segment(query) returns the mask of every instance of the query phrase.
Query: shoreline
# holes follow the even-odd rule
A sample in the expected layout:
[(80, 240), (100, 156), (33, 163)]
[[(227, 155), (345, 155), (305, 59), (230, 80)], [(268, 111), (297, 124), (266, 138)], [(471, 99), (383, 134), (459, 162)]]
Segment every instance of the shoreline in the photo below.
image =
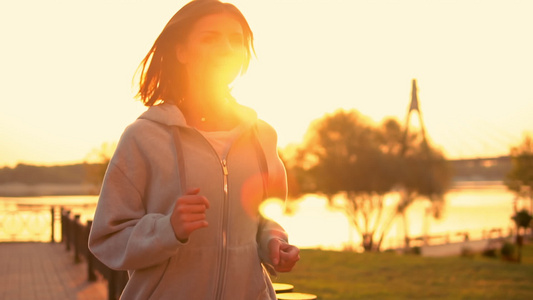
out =
[(42, 183), (36, 184), (14, 183), (5, 183), (0, 185), (0, 197), (28, 197), (51, 196), (86, 195), (99, 195), (100, 187), (93, 184), (86, 183), (78, 184), (60, 184)]
[[(48, 196), (89, 195), (98, 195), (100, 191), (100, 185), (85, 183), (68, 184), (62, 183), (41, 183), (31, 184), (16, 182), (10, 182), (8, 183), (0, 183), (0, 197), (29, 197)], [(454, 181), (448, 192), (463, 189), (507, 189), (503, 181), (472, 181), (466, 180), (464, 181)]]

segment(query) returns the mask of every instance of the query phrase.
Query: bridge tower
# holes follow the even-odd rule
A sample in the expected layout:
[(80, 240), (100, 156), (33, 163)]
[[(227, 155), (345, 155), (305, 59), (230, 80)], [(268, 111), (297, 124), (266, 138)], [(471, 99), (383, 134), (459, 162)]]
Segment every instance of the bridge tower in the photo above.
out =
[(426, 132), (419, 104), (418, 97), (417, 83), (416, 79), (412, 79), (411, 99), (409, 108), (406, 119), (404, 135), (403, 135), (401, 155), (404, 156), (407, 149), (407, 139), (409, 134), (410, 120), (412, 113), (416, 111), (418, 118), (420, 126), (420, 132), (422, 137), (422, 141), (425, 152), (429, 159), (429, 147), (426, 136)]
[[(401, 148), (401, 156), (405, 156), (408, 149), (408, 139), (409, 139), (411, 115), (416, 112), (418, 116), (420, 135), (422, 146), (422, 157), (420, 157), (420, 163), (424, 165), (421, 167), (429, 170), (427, 179), (431, 190), (434, 190), (435, 184), (435, 180), (433, 172), (434, 164), (426, 135), (426, 131), (423, 120), (418, 97), (417, 79), (412, 79), (411, 99), (406, 119), (404, 131)], [(426, 208), (423, 224), (423, 229), (424, 243), (427, 243), (427, 239), (429, 232), (429, 216), (432, 209), (430, 208)], [(403, 223), (405, 234), (405, 246), (407, 250), (410, 246), (410, 242), (408, 230), (408, 220), (405, 211), (402, 211)], [(407, 189), (401, 198), (403, 209), (404, 209), (413, 201), (415, 196), (411, 195)]]

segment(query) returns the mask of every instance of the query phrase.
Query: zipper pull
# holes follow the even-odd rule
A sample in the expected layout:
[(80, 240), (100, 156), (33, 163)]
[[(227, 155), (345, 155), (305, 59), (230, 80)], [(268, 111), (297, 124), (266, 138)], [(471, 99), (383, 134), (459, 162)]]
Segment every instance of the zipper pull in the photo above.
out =
[(222, 162), (223, 171), (224, 175), (223, 187), (225, 195), (227, 196), (228, 190), (228, 174), (227, 163), (226, 159), (223, 159)]
[(224, 175), (227, 176), (228, 174), (227, 163), (226, 159), (222, 159), (222, 164)]

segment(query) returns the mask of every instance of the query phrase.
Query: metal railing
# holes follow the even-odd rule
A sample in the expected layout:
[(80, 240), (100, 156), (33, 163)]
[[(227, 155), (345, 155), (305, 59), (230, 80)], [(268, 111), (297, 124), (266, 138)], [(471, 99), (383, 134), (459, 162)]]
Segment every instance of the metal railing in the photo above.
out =
[(19, 242), (36, 241), (43, 242), (54, 241), (54, 219), (54, 207), (38, 205), (17, 205), (16, 207), (8, 209), (2, 209), (0, 213), (0, 241)]
[(111, 269), (105, 265), (94, 256), (88, 248), (88, 239), (92, 224), (92, 221), (87, 221), (84, 225), (80, 220), (80, 214), (72, 216), (70, 211), (62, 211), (61, 216), (62, 239), (65, 245), (67, 251), (74, 251), (74, 263), (80, 263), (84, 261), (87, 265), (87, 275), (88, 281), (93, 282), (97, 280), (97, 272), (108, 281), (108, 300), (118, 299), (128, 280), (128, 275), (126, 271), (119, 271)]

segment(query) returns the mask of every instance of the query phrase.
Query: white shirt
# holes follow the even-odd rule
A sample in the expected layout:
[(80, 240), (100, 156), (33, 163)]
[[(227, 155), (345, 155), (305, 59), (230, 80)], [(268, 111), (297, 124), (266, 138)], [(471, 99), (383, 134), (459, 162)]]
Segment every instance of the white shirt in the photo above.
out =
[(199, 131), (209, 142), (213, 147), (216, 151), (220, 158), (222, 159), (226, 158), (230, 148), (234, 141), (236, 140), (240, 133), (240, 126), (237, 126), (231, 130), (227, 131)]

